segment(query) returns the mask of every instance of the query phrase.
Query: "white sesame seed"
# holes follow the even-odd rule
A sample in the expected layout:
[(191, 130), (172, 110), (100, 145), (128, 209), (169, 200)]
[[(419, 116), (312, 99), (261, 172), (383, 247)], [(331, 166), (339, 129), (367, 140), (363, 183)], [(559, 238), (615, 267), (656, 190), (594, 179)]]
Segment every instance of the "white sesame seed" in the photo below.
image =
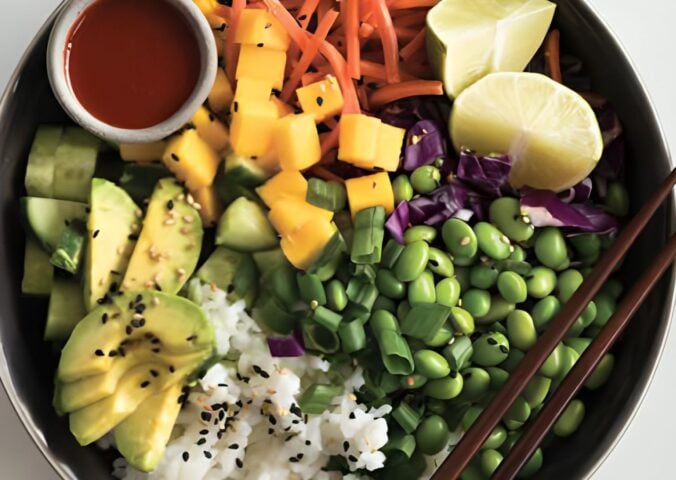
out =
[(156, 306), (160, 304), (160, 299), (156, 297), (153, 297), (151, 301), (151, 303), (155, 306)]
[(179, 201), (183, 201), (185, 199), (185, 195), (182, 193), (178, 195), (177, 195), (176, 199)]
[(194, 221), (194, 217), (186, 215), (187, 216), (183, 216), (183, 221), (187, 223), (193, 223)]
[(135, 213), (134, 211), (136, 217), (141, 218), (143, 215), (143, 213), (141, 209), (137, 209), (136, 211), (135, 209)]
[(140, 320), (143, 319), (143, 315), (139, 313), (135, 313), (132, 315), (132, 319), (136, 320)]
[(197, 210), (200, 211), (202, 208), (201, 204), (200, 204), (196, 202), (194, 202), (192, 206)]
[(174, 219), (168, 218), (170, 219), (166, 219), (163, 223), (168, 226), (170, 225), (174, 225), (176, 223)]
[(148, 281), (143, 285), (147, 288), (153, 288), (155, 285), (156, 284), (152, 281)]
[(192, 194), (188, 193), (185, 198), (188, 204), (193, 204), (195, 202), (193, 197)]

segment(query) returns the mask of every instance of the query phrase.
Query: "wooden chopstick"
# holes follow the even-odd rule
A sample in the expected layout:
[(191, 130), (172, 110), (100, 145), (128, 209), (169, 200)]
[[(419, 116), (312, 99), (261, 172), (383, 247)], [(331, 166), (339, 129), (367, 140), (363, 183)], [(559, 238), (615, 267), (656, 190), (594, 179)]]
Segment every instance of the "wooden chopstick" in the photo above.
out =
[(676, 182), (676, 168), (658, 188), (631, 221), (623, 230), (615, 242), (567, 303), (562, 308), (560, 312), (551, 322), (548, 328), (528, 352), (504, 385), (462, 438), (432, 477), (437, 480), (454, 480), (458, 478), (485, 441), (547, 358), (564, 337), (575, 321), (600, 289), (616, 265), (628, 250), (667, 196), (671, 193), (673, 187)]
[(649, 267), (621, 302), (616, 312), (583, 354), (556, 390), (553, 396), (546, 401), (542, 409), (526, 429), (493, 476), (492, 480), (512, 480), (528, 460), (554, 423), (577, 393), (603, 357), (616, 341), (657, 282), (673, 262), (676, 255), (676, 234), (674, 234)]

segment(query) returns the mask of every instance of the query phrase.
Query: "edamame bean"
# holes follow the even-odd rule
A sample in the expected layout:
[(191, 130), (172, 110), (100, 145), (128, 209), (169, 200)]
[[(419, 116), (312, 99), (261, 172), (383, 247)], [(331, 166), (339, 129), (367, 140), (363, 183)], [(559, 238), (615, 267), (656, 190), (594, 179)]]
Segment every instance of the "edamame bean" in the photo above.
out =
[(473, 349), (472, 362), (482, 367), (495, 366), (503, 362), (507, 357), (509, 353), (509, 341), (504, 335), (498, 332), (491, 332), (483, 334), (473, 342)]
[(490, 478), (498, 468), (503, 460), (503, 456), (496, 450), (488, 449), (481, 452), (480, 460), (482, 473)]
[(556, 269), (566, 261), (568, 257), (566, 245), (564, 238), (559, 229), (554, 227), (549, 227), (542, 230), (536, 237), (534, 248), (535, 254), (538, 260), (544, 265), (553, 269)]
[(382, 252), (382, 256), (380, 266), (388, 269), (392, 269), (405, 247), (393, 239), (389, 239), (385, 245)]
[(608, 184), (605, 202), (606, 210), (617, 217), (626, 217), (629, 211), (629, 195), (625, 187), (621, 182), (613, 181)]
[(586, 387), (591, 390), (595, 390), (601, 387), (606, 383), (610, 376), (614, 367), (615, 359), (614, 354), (605, 354), (585, 383)]
[(503, 260), (508, 258), (512, 252), (511, 245), (509, 238), (502, 233), (499, 229), (487, 222), (479, 222), (473, 227), (477, 238), (479, 249), (489, 257), (498, 260)]
[(540, 369), (540, 374), (549, 378), (552, 379), (556, 378), (561, 369), (563, 361), (564, 361), (563, 356), (565, 354), (564, 345), (560, 343), (557, 346), (548, 357), (543, 364)]
[(436, 300), (436, 290), (433, 273), (426, 269), (421, 275), (410, 283), (408, 287), (408, 301), (413, 306), (425, 303), (434, 303)]
[(537, 331), (540, 332), (546, 328), (552, 318), (559, 313), (561, 306), (560, 300), (553, 296), (547, 296), (536, 303), (532, 309), (531, 314)]
[(346, 308), (348, 301), (344, 285), (339, 279), (333, 279), (328, 284), (326, 288), (327, 304), (330, 309), (336, 312), (341, 312)]
[(444, 400), (449, 400), (458, 397), (462, 392), (464, 385), (464, 381), (463, 376), (454, 371), (451, 371), (450, 375), (444, 378), (437, 379), (428, 381), (423, 388), (423, 392), (425, 395), (435, 399)]
[(398, 305), (396, 311), (396, 315), (398, 319), (402, 319), (406, 317), (410, 311), (411, 310), (411, 306), (407, 300), (402, 300)]
[(472, 258), (477, 254), (478, 248), (478, 241), (474, 231), (465, 221), (459, 219), (451, 218), (445, 222), (442, 228), (442, 237), (447, 249), (456, 259), (461, 258)]
[(402, 299), (406, 297), (406, 286), (403, 282), (399, 281), (392, 271), (385, 269), (379, 269), (376, 275), (375, 284), (380, 294), (392, 299)]
[(389, 298), (382, 295), (379, 295), (376, 299), (373, 305), (372, 309), (373, 311), (380, 310), (385, 310), (393, 314), (396, 314), (397, 305), (393, 300)]
[(484, 290), (474, 289), (468, 289), (462, 297), (462, 307), (475, 317), (480, 317), (485, 315), (489, 312), (491, 304), (491, 298), (490, 293)]
[(541, 448), (537, 448), (528, 461), (523, 467), (517, 476), (518, 479), (523, 479), (528, 478), (534, 475), (539, 471), (543, 464), (544, 456)]
[(601, 247), (601, 242), (599, 236), (596, 234), (581, 234), (571, 237), (569, 240), (575, 251), (582, 257), (591, 257), (596, 256), (600, 253)]
[(454, 273), (454, 266), (449, 255), (441, 250), (436, 248), (430, 248), (429, 253), (428, 268), (435, 274), (445, 277), (452, 277)]
[(434, 347), (440, 347), (448, 344), (454, 337), (454, 332), (452, 327), (448, 321), (437, 331), (433, 338), (425, 342), (426, 345)]
[(503, 197), (497, 199), (492, 202), (489, 208), (489, 216), (490, 222), (497, 226), (508, 237), (512, 240), (518, 242), (526, 241), (533, 236), (535, 230), (528, 217), (522, 213), (519, 200), (515, 198), (507, 197)]
[(486, 290), (492, 288), (496, 282), (500, 272), (492, 266), (482, 265), (477, 265), (470, 268), (470, 284), (474, 287)]
[(574, 349), (562, 344), (562, 361), (560, 369), (557, 375), (554, 379), (555, 388), (566, 377), (575, 364), (579, 358), (579, 354)]
[(553, 431), (556, 436), (564, 438), (572, 435), (579, 427), (585, 415), (585, 405), (581, 400), (575, 399), (568, 405), (553, 426)]
[(501, 389), (509, 378), (509, 372), (499, 367), (487, 367), (486, 370), (490, 377), (490, 388), (497, 391)]
[(470, 279), (469, 281), (470, 273), (470, 269), (466, 267), (460, 267), (456, 265), (454, 268), (454, 276), (458, 281), (462, 291), (467, 291), (470, 287)]
[(481, 467), (478, 465), (469, 465), (462, 473), (459, 480), (486, 480), (486, 478), (481, 470)]
[(594, 322), (597, 315), (598, 311), (595, 301), (590, 301), (585, 308), (583, 312), (580, 317), (581, 322), (585, 328), (592, 324)]
[(423, 421), (418, 427), (415, 434), (417, 448), (423, 453), (427, 455), (434, 455), (440, 452), (446, 447), (450, 434), (448, 426), (445, 420), (440, 415), (431, 415), (423, 420)]
[(401, 174), (394, 179), (392, 183), (392, 187), (393, 191), (395, 204), (397, 204), (403, 201), (408, 201), (412, 199), (414, 194), (413, 188), (409, 179), (407, 175)]
[(450, 278), (445, 278), (438, 282), (436, 286), (436, 298), (437, 303), (450, 307), (453, 307), (457, 305), (460, 295), (461, 289), (460, 284), (455, 276)]
[(585, 327), (583, 322), (582, 317), (578, 317), (571, 328), (569, 330), (566, 334), (566, 338), (570, 338), (579, 336), (584, 331)]
[(526, 261), (527, 255), (526, 256), (526, 251), (519, 245), (513, 245), (513, 249), (514, 249), (508, 258), (508, 260), (517, 261)]
[(616, 301), (609, 293), (601, 292), (595, 296), (594, 301), (597, 310), (595, 318), (593, 322), (595, 326), (601, 327), (605, 326), (614, 313), (616, 308)]
[(476, 255), (472, 257), (463, 257), (451, 256), (453, 263), (455, 267), (470, 267), (476, 264), (479, 259), (479, 255)]
[(491, 433), (484, 443), (481, 448), (482, 450), (491, 449), (496, 450), (502, 446), (507, 437), (507, 433), (506, 429), (502, 425), (498, 425)]
[(483, 410), (484, 409), (477, 405), (471, 405), (467, 410), (463, 416), (461, 421), (461, 425), (464, 431), (469, 430), (478, 417), (479, 417)]
[(563, 271), (558, 277), (558, 285), (557, 287), (559, 300), (563, 303), (567, 302), (584, 281), (582, 274), (578, 271), (574, 269)]
[(443, 415), (447, 411), (447, 406), (445, 401), (433, 398), (427, 398), (426, 403), (427, 411), (439, 415)]
[(449, 319), (451, 323), (454, 330), (464, 335), (470, 335), (474, 332), (475, 328), (475, 324), (473, 316), (469, 312), (462, 308), (458, 307), (451, 307), (451, 313)]
[(494, 322), (494, 323), (490, 325), (487, 331), (493, 331), (498, 332), (506, 336), (507, 336), (507, 330), (505, 326), (500, 322)]
[(500, 294), (492, 295), (490, 308), (487, 314), (481, 317), (477, 317), (475, 320), (478, 325), (489, 325), (503, 320), (515, 309), (515, 305), (506, 301)]
[(399, 377), (399, 386), (404, 389), (408, 390), (412, 390), (421, 388), (427, 383), (428, 379), (426, 376), (419, 374), (415, 373), (410, 375)]
[(438, 168), (432, 165), (424, 165), (415, 169), (410, 176), (410, 181), (415, 191), (421, 194), (425, 194), (430, 193), (440, 186), (441, 180), (441, 174)]
[(531, 408), (536, 408), (544, 402), (550, 390), (552, 383), (552, 379), (539, 375), (535, 375), (528, 383), (523, 392), (523, 396)]
[(512, 429), (507, 422), (514, 422), (518, 423), (523, 424), (528, 420), (531, 414), (531, 408), (527, 401), (521, 396), (519, 396), (512, 405), (506, 413), (503, 419), (508, 428)]
[(475, 401), (488, 391), (490, 387), (490, 377), (484, 369), (476, 367), (472, 367), (465, 369), (461, 372), (464, 382), (462, 397), (464, 400), (471, 401)]
[(449, 375), (451, 370), (447, 360), (440, 354), (432, 350), (426, 349), (415, 352), (414, 357), (415, 368), (417, 373), (426, 377), (429, 379), (437, 379), (445, 377)]
[(527, 298), (527, 288), (526, 281), (517, 273), (510, 271), (504, 271), (499, 274), (497, 281), (497, 288), (503, 298), (510, 303), (514, 303), (515, 304), (524, 302)]
[(507, 335), (511, 345), (523, 351), (528, 351), (537, 341), (537, 334), (533, 320), (530, 314), (523, 310), (514, 310), (507, 318)]
[(523, 352), (515, 348), (511, 348), (507, 359), (499, 366), (510, 373), (514, 371), (518, 365), (525, 355)]
[(528, 295), (534, 298), (541, 299), (551, 294), (555, 290), (557, 279), (556, 273), (551, 269), (546, 267), (538, 266), (533, 268), (527, 278), (527, 289)]
[(431, 243), (435, 240), (437, 233), (437, 229), (433, 227), (425, 225), (419, 225), (408, 228), (404, 233), (404, 240), (405, 244), (409, 244), (421, 240)]
[(617, 301), (623, 292), (624, 288), (621, 282), (614, 278), (610, 278), (612, 279), (607, 280), (601, 289), (601, 292), (608, 294), (612, 298)]
[(411, 282), (417, 278), (425, 271), (429, 258), (429, 245), (424, 241), (417, 241), (407, 245), (401, 253), (394, 266), (394, 273), (397, 279), (403, 282)]
[(564, 341), (564, 344), (569, 347), (572, 348), (581, 356), (591, 343), (591, 338), (576, 337), (574, 338), (569, 338)]

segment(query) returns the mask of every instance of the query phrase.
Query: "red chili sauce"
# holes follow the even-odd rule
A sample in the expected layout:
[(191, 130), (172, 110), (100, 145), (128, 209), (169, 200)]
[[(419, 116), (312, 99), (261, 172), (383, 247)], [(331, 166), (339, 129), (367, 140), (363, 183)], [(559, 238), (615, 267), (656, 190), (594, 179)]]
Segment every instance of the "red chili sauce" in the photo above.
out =
[(83, 107), (98, 119), (112, 126), (128, 129), (140, 129), (157, 125), (177, 112), (193, 92), (200, 74), (200, 50), (196, 37), (182, 13), (165, 0), (98, 0), (84, 10), (71, 29), (65, 50), (67, 75), (73, 92)]

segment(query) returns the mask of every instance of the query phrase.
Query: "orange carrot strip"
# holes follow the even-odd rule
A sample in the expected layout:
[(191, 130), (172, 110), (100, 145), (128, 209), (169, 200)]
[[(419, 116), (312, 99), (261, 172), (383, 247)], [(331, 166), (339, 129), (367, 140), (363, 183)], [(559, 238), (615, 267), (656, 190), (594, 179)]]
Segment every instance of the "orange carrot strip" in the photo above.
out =
[(283, 4), (287, 10), (301, 9), (304, 4), (304, 0), (283, 0)]
[(224, 56), (225, 54), (226, 72), (229, 80), (233, 88), (235, 87), (235, 75), (239, 50), (238, 46), (234, 42), (241, 12), (246, 6), (246, 0), (233, 0), (231, 10), (231, 22), (229, 31), (226, 39)]
[(560, 61), (560, 31), (555, 29), (549, 32), (545, 40), (544, 55), (546, 62), (546, 72), (552, 79), (560, 83), (562, 82), (562, 75)]
[(213, 12), (215, 15), (225, 19), (228, 20), (231, 18), (232, 12), (232, 8), (229, 6), (224, 5), (220, 4), (218, 4), (214, 7)]
[(374, 0), (373, 5), (373, 10), (376, 23), (383, 47), (384, 61), (387, 72), (388, 82), (395, 83), (400, 81), (398, 42), (394, 27), (385, 0)]
[(327, 117), (324, 121), (323, 123), (327, 125), (329, 128), (333, 130), (334, 129), (338, 126), (338, 122), (332, 117)]
[(438, 2), (438, 0), (390, 0), (386, 3), (390, 10), (398, 10), (414, 8), (423, 7), (431, 7), (435, 6)]
[(366, 39), (370, 38), (374, 33), (376, 29), (374, 26), (367, 22), (362, 22), (362, 23), (359, 28), (358, 32), (359, 38)]
[(370, 104), (368, 96), (366, 89), (366, 85), (362, 84), (357, 87), (357, 94), (361, 105), (364, 110), (369, 110), (370, 108), (369, 106)]
[(308, 171), (313, 175), (324, 180), (329, 181), (335, 181), (343, 184), (345, 180), (324, 167), (319, 165), (315, 165)]
[[(306, 30), (311, 18), (318, 6), (320, 0), (306, 0), (295, 14), (295, 16), (301, 28)], [(292, 43), (289, 48), (287, 54), (288, 58), (298, 58), (300, 55), (298, 45)], [(291, 72), (287, 70), (287, 78)]]
[(309, 73), (305, 73), (301, 78), (301, 84), (304, 86), (319, 81), (325, 77), (325, 74), (321, 72), (311, 72)]
[(266, 9), (266, 8), (265, 4), (261, 1), (256, 1), (258, 2), (249, 3), (246, 8), (255, 9)]
[(415, 11), (407, 10), (399, 10), (391, 11), (392, 18), (395, 25), (403, 26), (422, 27), (425, 23), (426, 17), (429, 10), (427, 9), (419, 9)]
[(327, 41), (333, 45), (341, 54), (346, 55), (346, 44), (345, 37), (341, 35), (333, 33), (327, 37)]
[(402, 60), (407, 60), (416, 53), (422, 49), (425, 45), (425, 33), (426, 29), (423, 27), (420, 31), (411, 41), (401, 48), (399, 54)]
[(329, 10), (333, 9), (334, 5), (334, 0), (320, 0), (317, 10), (318, 18), (323, 18), (323, 17)]
[(323, 157), (327, 152), (338, 146), (339, 135), (340, 127), (338, 126), (328, 133), (320, 135), (320, 139), (321, 151)]
[(306, 46), (298, 63), (293, 70), (288, 80), (283, 87), (280, 98), (285, 102), (288, 102), (296, 89), (301, 82), (301, 78), (317, 55), (320, 47), (324, 41), (339, 14), (336, 10), (330, 10), (320, 21), (315, 32)]
[(373, 15), (373, 9), (372, 5), (371, 0), (360, 0), (360, 22), (368, 22), (372, 19)]
[[(365, 60), (362, 60), (361, 63), (362, 75), (375, 78), (380, 81), (386, 81), (387, 77), (386, 72), (384, 65), (378, 63)], [(400, 72), (402, 80), (418, 80), (420, 79), (414, 76), (402, 69), (401, 68)]]
[(372, 108), (378, 108), (395, 101), (408, 97), (426, 95), (443, 95), (443, 88), (441, 82), (437, 81), (418, 80), (416, 81), (407, 81), (395, 84), (387, 85), (377, 90), (370, 95), (369, 99)]
[(360, 59), (360, 46), (358, 34), (359, 26), (359, 0), (340, 0), (340, 10), (344, 20), (344, 25), (346, 44), (346, 56), (348, 68), (348, 73), (353, 79), (357, 79), (361, 76), (359, 63)]

